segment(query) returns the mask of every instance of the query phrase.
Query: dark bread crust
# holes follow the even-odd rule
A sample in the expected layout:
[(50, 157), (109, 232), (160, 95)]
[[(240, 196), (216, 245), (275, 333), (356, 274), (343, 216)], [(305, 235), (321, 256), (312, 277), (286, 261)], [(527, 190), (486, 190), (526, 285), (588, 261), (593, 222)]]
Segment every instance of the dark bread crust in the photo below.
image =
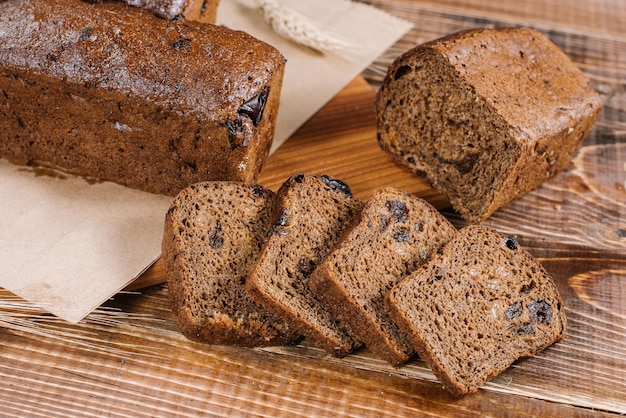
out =
[(262, 346), (291, 344), (300, 338), (298, 334), (287, 326), (283, 320), (271, 314), (250, 298), (245, 288), (245, 282), (256, 261), (269, 232), (274, 193), (257, 185), (249, 185), (236, 182), (204, 182), (189, 186), (179, 193), (166, 214), (162, 250), (168, 281), (169, 298), (181, 332), (190, 339), (211, 344)]
[(313, 273), (310, 279), (310, 288), (335, 316), (338, 322), (346, 325), (350, 332), (376, 355), (394, 365), (399, 365), (405, 362), (414, 354), (414, 350), (406, 336), (387, 315), (384, 305), (384, 296), (396, 283), (428, 260), (434, 252), (452, 237), (456, 230), (436, 209), (426, 202), (408, 193), (391, 188), (385, 188), (374, 193), (354, 222), (324, 261)]
[(313, 294), (309, 287), (309, 277), (338, 240), (343, 230), (358, 215), (363, 203), (353, 196), (347, 184), (337, 179), (324, 175), (296, 174), (285, 181), (277, 193), (273, 210), (271, 234), (264, 246), (258, 261), (247, 282), (247, 289), (250, 295), (276, 315), (282, 317), (292, 329), (312, 340), (314, 344), (335, 356), (342, 357), (353, 351), (361, 345), (332, 316)]
[(462, 230), (428, 263), (395, 286), (388, 294), (385, 301), (390, 316), (407, 334), (420, 357), (430, 365), (434, 374), (451, 393), (458, 396), (476, 391), (480, 386), (509, 367), (516, 359), (532, 356), (565, 336), (566, 318), (558, 291), (550, 275), (534, 258), (511, 238), (505, 237), (495, 231), (479, 226), (470, 226)]
[(201, 1), (195, 0), (82, 0), (91, 3), (101, 3), (121, 1), (131, 6), (144, 8), (159, 17), (169, 19), (181, 16), (190, 20), (196, 20), (208, 23), (215, 24), (219, 0), (205, 0)]
[(390, 67), (376, 100), (379, 144), (395, 162), (413, 172), (426, 177), (433, 185), (448, 196), (454, 208), (470, 223), (479, 223), (504, 205), (530, 191), (565, 168), (596, 119), (601, 108), (600, 96), (588, 85), (589, 80), (560, 50), (539, 32), (526, 28), (502, 28), (463, 31), (419, 46), (400, 56)]
[(14, 0), (0, 4), (0, 156), (16, 164), (45, 165), (72, 173), (116, 182), (150, 192), (173, 195), (189, 184), (206, 180), (230, 180), (254, 183), (270, 150), (278, 108), (285, 60), (274, 48), (242, 32), (182, 19), (171, 21), (158, 18), (146, 10), (117, 3), (91, 4), (77, 0)]

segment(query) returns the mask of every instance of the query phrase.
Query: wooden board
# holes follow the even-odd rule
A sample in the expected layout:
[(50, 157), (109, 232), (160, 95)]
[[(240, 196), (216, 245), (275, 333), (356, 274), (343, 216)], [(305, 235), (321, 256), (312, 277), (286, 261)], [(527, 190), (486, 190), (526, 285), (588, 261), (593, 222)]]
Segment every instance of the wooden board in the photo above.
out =
[(493, 215), (485, 224), (515, 237), (538, 258), (554, 278), (563, 297), (569, 324), (567, 338), (534, 358), (520, 361), (477, 393), (461, 399), (453, 399), (443, 390), (425, 364), (417, 358), (397, 370), (375, 358), (365, 349), (343, 359), (334, 359), (305, 341), (298, 346), (257, 349), (211, 346), (189, 342), (179, 333), (168, 304), (166, 286), (158, 284), (165, 279), (159, 262), (136, 283), (140, 291), (122, 293), (77, 325), (65, 324), (0, 289), (0, 415), (57, 417), (74, 416), (290, 416), (612, 416), (626, 413), (626, 63), (623, 53), (626, 49), (624, 2), (617, 0), (560, 2), (540, 0), (457, 1), (370, 0), (375, 5), (416, 23), (414, 29), (364, 74), (368, 83), (359, 77), (314, 117), (268, 161), (259, 182), (276, 190), (285, 178), (296, 172), (326, 173), (347, 180), (356, 195), (366, 199), (377, 187), (391, 185), (418, 194), (433, 203), (459, 227), (464, 223), (449, 209), (445, 200), (418, 178), (395, 167), (377, 147), (373, 110), (374, 90), (392, 56), (416, 43), (467, 27), (530, 24), (544, 31), (586, 71), (606, 104), (600, 118), (567, 171)]

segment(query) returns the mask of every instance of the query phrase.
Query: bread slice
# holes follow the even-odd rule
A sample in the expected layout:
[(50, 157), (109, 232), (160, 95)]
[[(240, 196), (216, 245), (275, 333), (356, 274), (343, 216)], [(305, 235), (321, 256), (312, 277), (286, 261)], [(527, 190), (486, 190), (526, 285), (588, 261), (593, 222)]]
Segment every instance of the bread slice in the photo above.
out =
[(166, 215), (162, 251), (168, 279), (169, 296), (182, 333), (190, 339), (211, 344), (258, 346), (289, 344), (297, 340), (298, 336), (283, 320), (271, 314), (251, 299), (244, 286), (249, 273), (256, 261), (269, 232), (274, 193), (257, 185), (220, 181), (198, 183), (183, 189), (176, 197)]
[(384, 296), (396, 283), (428, 260), (432, 254), (455, 234), (456, 230), (438, 211), (425, 201), (408, 193), (391, 188), (377, 190), (366, 203), (355, 224), (348, 230), (334, 249), (312, 274), (310, 281), (311, 289), (335, 316), (339, 322), (346, 324), (352, 334), (366, 345), (373, 353), (395, 365), (403, 363), (414, 354), (414, 350), (406, 337), (387, 315), (384, 304)]
[(331, 354), (341, 358), (361, 345), (335, 321), (327, 309), (318, 301), (309, 288), (309, 276), (335, 243), (344, 229), (360, 211), (363, 202), (353, 197), (349, 188), (344, 182), (324, 175), (314, 175), (297, 174), (288, 179), (277, 192), (273, 216), (272, 233), (263, 248), (257, 264), (247, 282), (247, 289), (251, 296), (265, 306), (268, 310), (285, 319), (291, 327)]
[(482, 384), (503, 371), (519, 358), (531, 356), (565, 336), (566, 318), (557, 288), (546, 270), (512, 238), (503, 236), (497, 232), (480, 226), (469, 226), (461, 231), (431, 261), (395, 286), (388, 295), (386, 302), (390, 315), (408, 335), (420, 356), (432, 367), (433, 372), (445, 387), (456, 396), (476, 391)]
[(391, 66), (376, 99), (379, 145), (400, 165), (427, 178), (435, 187), (448, 196), (453, 207), (470, 223), (478, 223), (506, 204), (535, 188), (567, 166), (573, 154), (597, 118), (602, 104), (599, 96), (589, 85), (589, 80), (564, 53), (539, 32), (526, 28), (501, 28), (464, 31), (418, 46), (399, 57)]

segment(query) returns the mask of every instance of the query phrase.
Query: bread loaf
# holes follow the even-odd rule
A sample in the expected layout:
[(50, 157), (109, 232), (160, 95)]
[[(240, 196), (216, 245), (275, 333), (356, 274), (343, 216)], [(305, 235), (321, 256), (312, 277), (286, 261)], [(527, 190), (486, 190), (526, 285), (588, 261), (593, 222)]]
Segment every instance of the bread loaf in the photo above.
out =
[(165, 264), (168, 281), (168, 289), (173, 311), (183, 334), (190, 339), (211, 344), (258, 346), (289, 344), (299, 336), (280, 319), (271, 314), (251, 299), (245, 288), (247, 278), (256, 261), (269, 232), (274, 193), (260, 186), (231, 182), (204, 182), (192, 185), (181, 191), (174, 200), (166, 215), (162, 247), (162, 256)]
[(0, 156), (16, 164), (44, 165), (72, 173), (116, 182), (145, 191), (173, 195), (189, 184), (204, 180), (229, 180), (253, 183), (269, 153), (277, 114), (285, 59), (276, 49), (244, 33), (182, 19), (162, 20), (146, 10), (117, 3), (90, 4), (79, 0), (11, 0), (0, 4)]
[(410, 194), (391, 188), (385, 188), (375, 192), (365, 205), (356, 221), (337, 244), (333, 250), (311, 275), (310, 286), (313, 292), (335, 316), (337, 321), (347, 326), (352, 335), (365, 344), (371, 352), (394, 365), (404, 364), (415, 352), (407, 337), (388, 316), (384, 304), (384, 296), (396, 283), (428, 260), (434, 252), (452, 237), (456, 230), (438, 211), (425, 201)]
[(458, 396), (476, 391), (481, 385), (503, 371), (519, 358), (532, 356), (565, 336), (566, 318), (557, 288), (546, 270), (512, 238), (503, 236), (497, 232), (480, 226), (471, 226), (462, 230), (429, 262), (396, 285), (387, 296), (386, 303), (392, 318), (406, 332), (421, 358), (431, 366), (434, 374), (450, 392)]
[(478, 223), (490, 216), (494, 211), (535, 188), (567, 166), (572, 156), (595, 121), (601, 107), (600, 97), (588, 84), (588, 79), (558, 48), (539, 32), (526, 28), (468, 30), (421, 45), (400, 56), (390, 67), (376, 100), (379, 145), (400, 165), (427, 178), (437, 188), (448, 196), (452, 205), (468, 222)]
[(309, 288), (310, 275), (323, 260), (342, 232), (359, 212), (362, 206), (361, 200), (353, 197), (348, 185), (341, 181), (325, 175), (312, 175), (298, 174), (289, 178), (278, 191), (273, 212), (272, 233), (264, 245), (258, 262), (247, 281), (247, 289), (251, 296), (262, 304), (270, 311), (286, 320), (290, 327), (311, 340), (315, 344), (335, 356), (342, 357), (351, 352), (360, 345), (332, 316), (329, 310), (320, 303)]

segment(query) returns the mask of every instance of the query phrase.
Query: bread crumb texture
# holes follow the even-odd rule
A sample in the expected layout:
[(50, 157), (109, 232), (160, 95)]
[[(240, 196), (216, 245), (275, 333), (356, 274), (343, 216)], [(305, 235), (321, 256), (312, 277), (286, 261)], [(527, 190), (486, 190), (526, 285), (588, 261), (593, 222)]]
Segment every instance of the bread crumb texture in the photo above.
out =
[(416, 47), (397, 58), (390, 67), (376, 100), (379, 145), (400, 165), (415, 173), (426, 177), (435, 187), (448, 196), (454, 208), (470, 223), (479, 223), (498, 209), (533, 189), (565, 168), (597, 117), (602, 105), (599, 95), (589, 86), (589, 80), (564, 53), (538, 31), (526, 28), (501, 28), (463, 31)]
[(393, 364), (398, 365), (408, 360), (415, 353), (407, 338), (390, 319), (384, 307), (384, 296), (396, 283), (428, 260), (435, 251), (452, 237), (456, 230), (438, 211), (425, 201), (410, 194), (390, 187), (376, 191), (366, 203), (356, 222), (348, 231), (337, 246), (311, 276), (311, 287), (315, 293), (342, 323), (375, 354)]
[(546, 270), (512, 238), (503, 236), (497, 232), (480, 226), (470, 226), (460, 231), (431, 261), (394, 287), (387, 297), (386, 303), (392, 317), (408, 335), (421, 358), (428, 362), (434, 373), (447, 389), (458, 396), (476, 391), (481, 385), (507, 368), (517, 359), (532, 356), (565, 336), (566, 318), (557, 288)]

